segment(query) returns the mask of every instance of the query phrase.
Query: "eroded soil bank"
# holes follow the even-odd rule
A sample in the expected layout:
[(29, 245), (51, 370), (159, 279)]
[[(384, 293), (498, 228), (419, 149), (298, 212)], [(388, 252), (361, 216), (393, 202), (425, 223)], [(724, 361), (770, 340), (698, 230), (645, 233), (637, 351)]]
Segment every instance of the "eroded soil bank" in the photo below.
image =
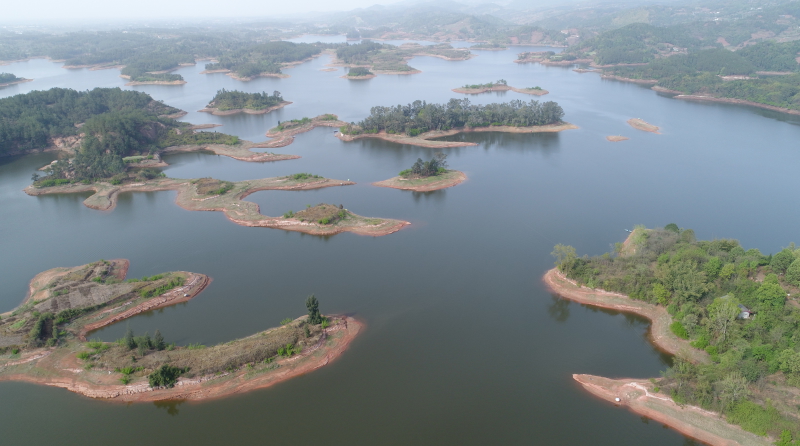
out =
[(451, 170), (444, 173), (434, 176), (419, 178), (414, 178), (394, 177), (390, 179), (378, 182), (372, 183), (374, 186), (383, 187), (420, 192), (428, 192), (447, 188), (455, 186), (465, 181), (467, 177), (463, 172)]

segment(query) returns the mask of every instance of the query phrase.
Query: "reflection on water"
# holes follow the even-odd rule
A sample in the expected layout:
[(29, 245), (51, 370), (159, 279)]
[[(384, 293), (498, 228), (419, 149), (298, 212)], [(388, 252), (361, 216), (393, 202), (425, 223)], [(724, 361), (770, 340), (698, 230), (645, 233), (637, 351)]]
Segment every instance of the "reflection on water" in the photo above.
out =
[(165, 412), (171, 416), (175, 416), (179, 414), (179, 406), (186, 402), (186, 400), (166, 400), (162, 401), (156, 401), (152, 404), (158, 409), (163, 409), (167, 411)]
[(553, 319), (560, 323), (566, 322), (569, 317), (570, 313), (570, 306), (572, 302), (569, 300), (562, 298), (557, 295), (551, 295), (552, 302), (548, 307), (548, 312)]

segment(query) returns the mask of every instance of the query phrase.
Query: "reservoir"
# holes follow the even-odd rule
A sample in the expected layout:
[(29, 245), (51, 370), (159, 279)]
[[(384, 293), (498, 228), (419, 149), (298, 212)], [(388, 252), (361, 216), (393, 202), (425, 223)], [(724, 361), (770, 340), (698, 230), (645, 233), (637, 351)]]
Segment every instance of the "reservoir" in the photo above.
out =
[[(670, 429), (594, 398), (571, 379), (574, 373), (640, 378), (658, 376), (672, 361), (647, 342), (647, 320), (559, 300), (545, 288), (540, 278), (554, 263), (550, 253), (556, 243), (572, 244), (582, 256), (610, 252), (635, 224), (660, 227), (672, 222), (696, 231), (698, 239), (735, 238), (745, 247), (773, 253), (797, 239), (800, 207), (795, 206), (800, 124), (798, 117), (749, 107), (675, 100), (638, 85), (602, 79), (595, 73), (577, 73), (568, 68), (513, 63), (517, 53), (548, 48), (513, 47), (505, 51), (475, 51), (477, 58), (456, 62), (421, 56), (408, 61), (421, 74), (387, 75), (360, 81), (341, 79), (346, 69), (327, 72), (328, 54), (283, 71), (291, 77), (239, 82), (223, 74), (201, 74), (204, 62), (175, 71), (186, 79), (186, 85), (125, 87), (118, 70), (64, 70), (60, 64), (41, 59), (15, 63), (0, 69), (35, 81), (0, 89), (0, 98), (36, 89), (117, 87), (137, 89), (189, 113), (181, 121), (223, 124), (213, 129), (256, 142), (281, 121), (334, 113), (346, 122), (363, 120), (372, 106), (406, 104), (418, 99), (436, 103), (466, 97), (450, 89), (503, 79), (516, 88), (540, 86), (551, 94), (535, 99), (558, 102), (577, 129), (549, 134), (473, 134), (453, 136), (479, 145), (444, 149), (450, 168), (465, 172), (469, 180), (455, 187), (424, 194), (370, 186), (410, 167), (418, 158), (430, 159), (437, 150), (373, 140), (340, 142), (327, 127), (296, 136), (294, 144), (270, 151), (301, 155), (300, 159), (259, 164), (203, 153), (166, 155), (166, 175), (177, 178), (211, 177), (233, 181), (307, 172), (359, 184), (311, 191), (262, 191), (249, 196), (270, 217), (320, 203), (340, 204), (359, 215), (411, 221), (401, 232), (374, 238), (345, 233), (327, 237), (236, 225), (217, 212), (189, 212), (174, 205), (175, 191), (123, 194), (113, 212), (99, 212), (82, 205), (86, 195), (28, 196), (22, 192), (35, 170), (57, 157), (50, 153), (0, 159), (0, 313), (19, 305), (33, 276), (49, 268), (80, 265), (101, 259), (129, 258), (129, 278), (176, 270), (208, 274), (214, 282), (193, 301), (139, 316), (93, 334), (106, 342), (122, 337), (128, 325), (138, 334), (160, 330), (169, 343), (210, 345), (249, 335), (305, 313), (305, 297), (315, 293), (323, 313), (350, 314), (367, 326), (339, 360), (319, 370), (266, 389), (213, 401), (123, 404), (94, 400), (59, 389), (14, 382), (0, 382), (0, 430), (4, 444), (194, 444), (569, 445), (684, 445), (692, 442)], [(199, 112), (220, 89), (280, 93), (293, 104), (265, 115), (214, 116)], [(507, 92), (468, 96), (474, 104), (532, 99), (529, 95)], [(660, 127), (661, 134), (640, 132), (625, 122), (637, 117)], [(608, 135), (628, 136), (628, 142), (607, 142)]]

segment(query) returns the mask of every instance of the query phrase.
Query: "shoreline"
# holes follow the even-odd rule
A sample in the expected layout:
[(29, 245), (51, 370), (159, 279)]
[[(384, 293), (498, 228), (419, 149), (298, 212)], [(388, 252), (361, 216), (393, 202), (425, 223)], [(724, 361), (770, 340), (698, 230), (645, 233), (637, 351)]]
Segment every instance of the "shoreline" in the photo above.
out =
[[(336, 360), (342, 355), (364, 327), (363, 323), (352, 317), (340, 316), (330, 316), (331, 324), (317, 344), (295, 356), (276, 360), (271, 365), (255, 371), (250, 367), (243, 367), (226, 373), (189, 378), (179, 378), (175, 386), (171, 388), (151, 388), (146, 382), (128, 385), (116, 384), (104, 384), (79, 379), (84, 376), (102, 374), (106, 372), (94, 372), (71, 368), (72, 364), (71, 351), (64, 355), (62, 349), (45, 348), (31, 351), (29, 356), (20, 362), (7, 364), (6, 368), (24, 364), (29, 370), (33, 368), (55, 372), (55, 376), (36, 377), (21, 373), (0, 375), (0, 381), (20, 381), (62, 388), (90, 398), (126, 402), (148, 402), (168, 400), (192, 400), (197, 401), (215, 399), (269, 387), (292, 378), (311, 372)], [(93, 381), (101, 381), (98, 377), (92, 376)]]
[(511, 91), (524, 94), (528, 94), (538, 96), (549, 94), (549, 91), (542, 89), (534, 89), (522, 88), (522, 89), (509, 86), (496, 86), (489, 88), (479, 88), (475, 89), (471, 88), (460, 88), (452, 89), (453, 92), (465, 94), (479, 94), (489, 92), (498, 92)]
[(563, 298), (583, 304), (624, 312), (636, 314), (651, 320), (651, 325), (648, 331), (648, 338), (658, 350), (674, 355), (683, 357), (695, 363), (710, 363), (710, 356), (704, 351), (693, 348), (688, 341), (677, 337), (669, 329), (672, 319), (665, 308), (644, 302), (632, 299), (625, 295), (606, 291), (601, 289), (593, 289), (578, 285), (573, 281), (565, 277), (556, 267), (544, 273), (543, 280), (549, 289)]
[(772, 445), (768, 438), (755, 435), (725, 421), (719, 414), (689, 405), (680, 406), (665, 394), (654, 392), (654, 385), (648, 380), (624, 379), (611, 379), (597, 376), (581, 374), (573, 374), (573, 379), (591, 394), (619, 406), (624, 406), (633, 412), (663, 424), (689, 437), (714, 446), (730, 446), (734, 445), (751, 446)]
[(678, 94), (672, 98), (677, 99), (703, 101), (724, 103), (740, 105), (746, 105), (783, 113), (795, 115), (800, 115), (800, 110), (795, 110), (748, 101), (739, 99), (729, 98), (721, 98), (709, 96), (697, 95), (692, 95)]
[(455, 186), (467, 180), (467, 176), (463, 172), (455, 170), (448, 170), (443, 176), (450, 174), (450, 178), (445, 178), (437, 179), (437, 177), (427, 177), (434, 180), (422, 184), (414, 185), (404, 185), (402, 181), (416, 181), (412, 179), (408, 180), (398, 176), (382, 181), (372, 183), (373, 186), (390, 188), (402, 190), (408, 190), (416, 192), (429, 192), (443, 189)]
[(266, 137), (273, 138), (262, 147), (274, 148), (283, 147), (292, 144), (294, 140), (294, 136), (310, 131), (318, 127), (332, 127), (339, 128), (347, 123), (339, 120), (337, 115), (328, 114), (336, 118), (327, 120), (321, 118), (328, 115), (322, 115), (312, 118), (310, 122), (283, 130), (276, 131), (277, 127), (269, 130), (265, 133)]
[[(356, 76), (351, 76), (347, 75), (341, 76), (338, 78), (353, 80), (366, 80), (371, 79), (377, 77), (377, 75), (375, 74), (368, 74), (370, 75)], [(333, 69), (334, 72), (337, 69)]]
[(19, 84), (33, 81), (35, 79), (19, 78), (18, 80), (6, 83), (0, 83), (0, 88), (6, 87)]
[(432, 131), (426, 132), (414, 137), (403, 134), (389, 134), (384, 131), (377, 133), (353, 135), (345, 135), (338, 131), (335, 136), (343, 141), (350, 142), (360, 139), (366, 139), (370, 138), (381, 139), (386, 141), (423, 147), (438, 148), (476, 146), (479, 144), (471, 142), (449, 141), (438, 141), (430, 139), (455, 135), (461, 133), (493, 132), (506, 133), (545, 133), (558, 132), (571, 129), (578, 129), (579, 127), (571, 123), (561, 122), (563, 123), (538, 126), (519, 127), (505, 126), (473, 127), (468, 127), (453, 129), (445, 131)]
[(357, 184), (353, 182), (323, 178), (316, 181), (295, 182), (285, 177), (275, 177), (256, 180), (250, 180), (233, 183), (233, 188), (225, 194), (209, 196), (197, 194), (191, 180), (169, 178), (115, 186), (109, 183), (73, 184), (43, 188), (37, 188), (31, 185), (22, 190), (27, 194), (33, 196), (68, 193), (95, 192), (82, 202), (87, 207), (101, 211), (111, 211), (115, 208), (119, 194), (129, 192), (151, 192), (177, 190), (175, 204), (188, 211), (218, 211), (223, 213), (228, 220), (241, 226), (271, 228), (326, 236), (349, 232), (360, 235), (381, 236), (392, 234), (412, 223), (393, 219), (363, 217), (353, 213), (339, 224), (322, 225), (316, 222), (301, 221), (294, 218), (272, 217), (261, 214), (259, 204), (243, 200), (252, 193), (269, 190), (312, 190), (322, 188)]
[(257, 115), (258, 114), (266, 114), (271, 112), (282, 108), (293, 103), (289, 101), (284, 101), (279, 104), (263, 109), (259, 110), (242, 108), (243, 109), (235, 109), (222, 111), (217, 108), (211, 107), (207, 107), (197, 111), (201, 112), (210, 113), (216, 116), (225, 116), (237, 114), (241, 113)]

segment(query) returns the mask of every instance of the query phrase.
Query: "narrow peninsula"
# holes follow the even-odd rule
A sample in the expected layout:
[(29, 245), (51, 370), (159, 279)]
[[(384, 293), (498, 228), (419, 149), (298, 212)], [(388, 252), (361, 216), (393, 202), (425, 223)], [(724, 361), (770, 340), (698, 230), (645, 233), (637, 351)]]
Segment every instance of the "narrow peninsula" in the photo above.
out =
[(660, 127), (656, 126), (645, 121), (639, 118), (630, 118), (627, 122), (630, 126), (638, 130), (659, 134)]
[(374, 183), (375, 186), (420, 192), (428, 192), (456, 186), (466, 180), (466, 176), (463, 172), (447, 169), (446, 154), (437, 152), (431, 160), (423, 161), (420, 157), (410, 169), (402, 170), (398, 176), (390, 179)]
[(500, 92), (511, 91), (524, 94), (528, 94), (538, 96), (542, 96), (550, 93), (538, 86), (526, 88), (517, 88), (508, 86), (507, 81), (502, 79), (496, 81), (483, 84), (475, 84), (465, 85), (459, 88), (452, 89), (453, 92), (467, 94), (479, 94), (489, 92)]
[(800, 438), (800, 428), (797, 423), (798, 389), (800, 385), (800, 354), (794, 341), (800, 318), (800, 306), (796, 297), (800, 289), (800, 252), (793, 244), (776, 254), (764, 255), (756, 249), (744, 250), (736, 240), (724, 239), (697, 241), (693, 231), (671, 224), (659, 229), (635, 228), (625, 242), (616, 245), (614, 254), (579, 258), (571, 246), (555, 245), (556, 268), (547, 272), (543, 278), (549, 288), (564, 298), (584, 304), (637, 314), (652, 320), (649, 336), (656, 347), (675, 356), (674, 364), (657, 379), (610, 379), (589, 375), (573, 375), (574, 379), (590, 392), (606, 400), (663, 423), (687, 435), (713, 445), (746, 445), (791, 444), (791, 438)]
[(269, 386), (314, 370), (327, 364), (339, 357), (361, 330), (362, 324), (354, 318), (342, 316), (323, 316), (319, 310), (319, 302), (313, 294), (306, 299), (307, 316), (282, 321), (281, 326), (215, 346), (193, 345), (182, 347), (167, 342), (159, 330), (136, 337), (129, 328), (124, 337), (114, 342), (86, 339), (96, 330), (144, 312), (190, 300), (209, 285), (211, 279), (206, 275), (182, 271), (169, 272), (139, 279), (126, 279), (128, 260), (100, 261), (74, 268), (55, 268), (39, 274), (31, 281), (29, 294), (17, 309), (2, 315), (0, 322), (0, 381), (22, 381), (63, 388), (93, 398), (117, 401), (138, 402), (176, 399), (202, 400), (226, 396)]
[(285, 101), (279, 91), (275, 91), (270, 95), (265, 92), (259, 93), (248, 93), (235, 90), (231, 91), (223, 89), (218, 91), (216, 95), (207, 106), (199, 111), (213, 114), (219, 116), (224, 116), (242, 113), (253, 114), (265, 114), (284, 107), (292, 102)]
[(177, 190), (176, 204), (185, 209), (195, 211), (220, 211), (231, 221), (242, 226), (274, 228), (316, 235), (332, 235), (344, 232), (350, 232), (361, 235), (378, 236), (387, 235), (398, 231), (411, 223), (398, 220), (362, 217), (340, 206), (321, 204), (315, 207), (305, 215), (286, 214), (281, 217), (268, 217), (260, 213), (260, 207), (255, 203), (243, 199), (256, 191), (275, 190), (308, 190), (356, 184), (352, 182), (329, 179), (305, 173), (294, 174), (289, 176), (234, 182), (205, 178), (191, 180), (167, 178), (162, 176), (149, 178), (140, 173), (118, 176), (109, 181), (81, 182), (43, 178), (23, 190), (31, 196), (54, 194), (95, 192), (83, 202), (89, 208), (100, 210), (113, 210), (119, 194), (129, 192), (146, 192)]
[(0, 73), (0, 88), (27, 82), (31, 82), (33, 79), (20, 78), (15, 75), (11, 73)]

